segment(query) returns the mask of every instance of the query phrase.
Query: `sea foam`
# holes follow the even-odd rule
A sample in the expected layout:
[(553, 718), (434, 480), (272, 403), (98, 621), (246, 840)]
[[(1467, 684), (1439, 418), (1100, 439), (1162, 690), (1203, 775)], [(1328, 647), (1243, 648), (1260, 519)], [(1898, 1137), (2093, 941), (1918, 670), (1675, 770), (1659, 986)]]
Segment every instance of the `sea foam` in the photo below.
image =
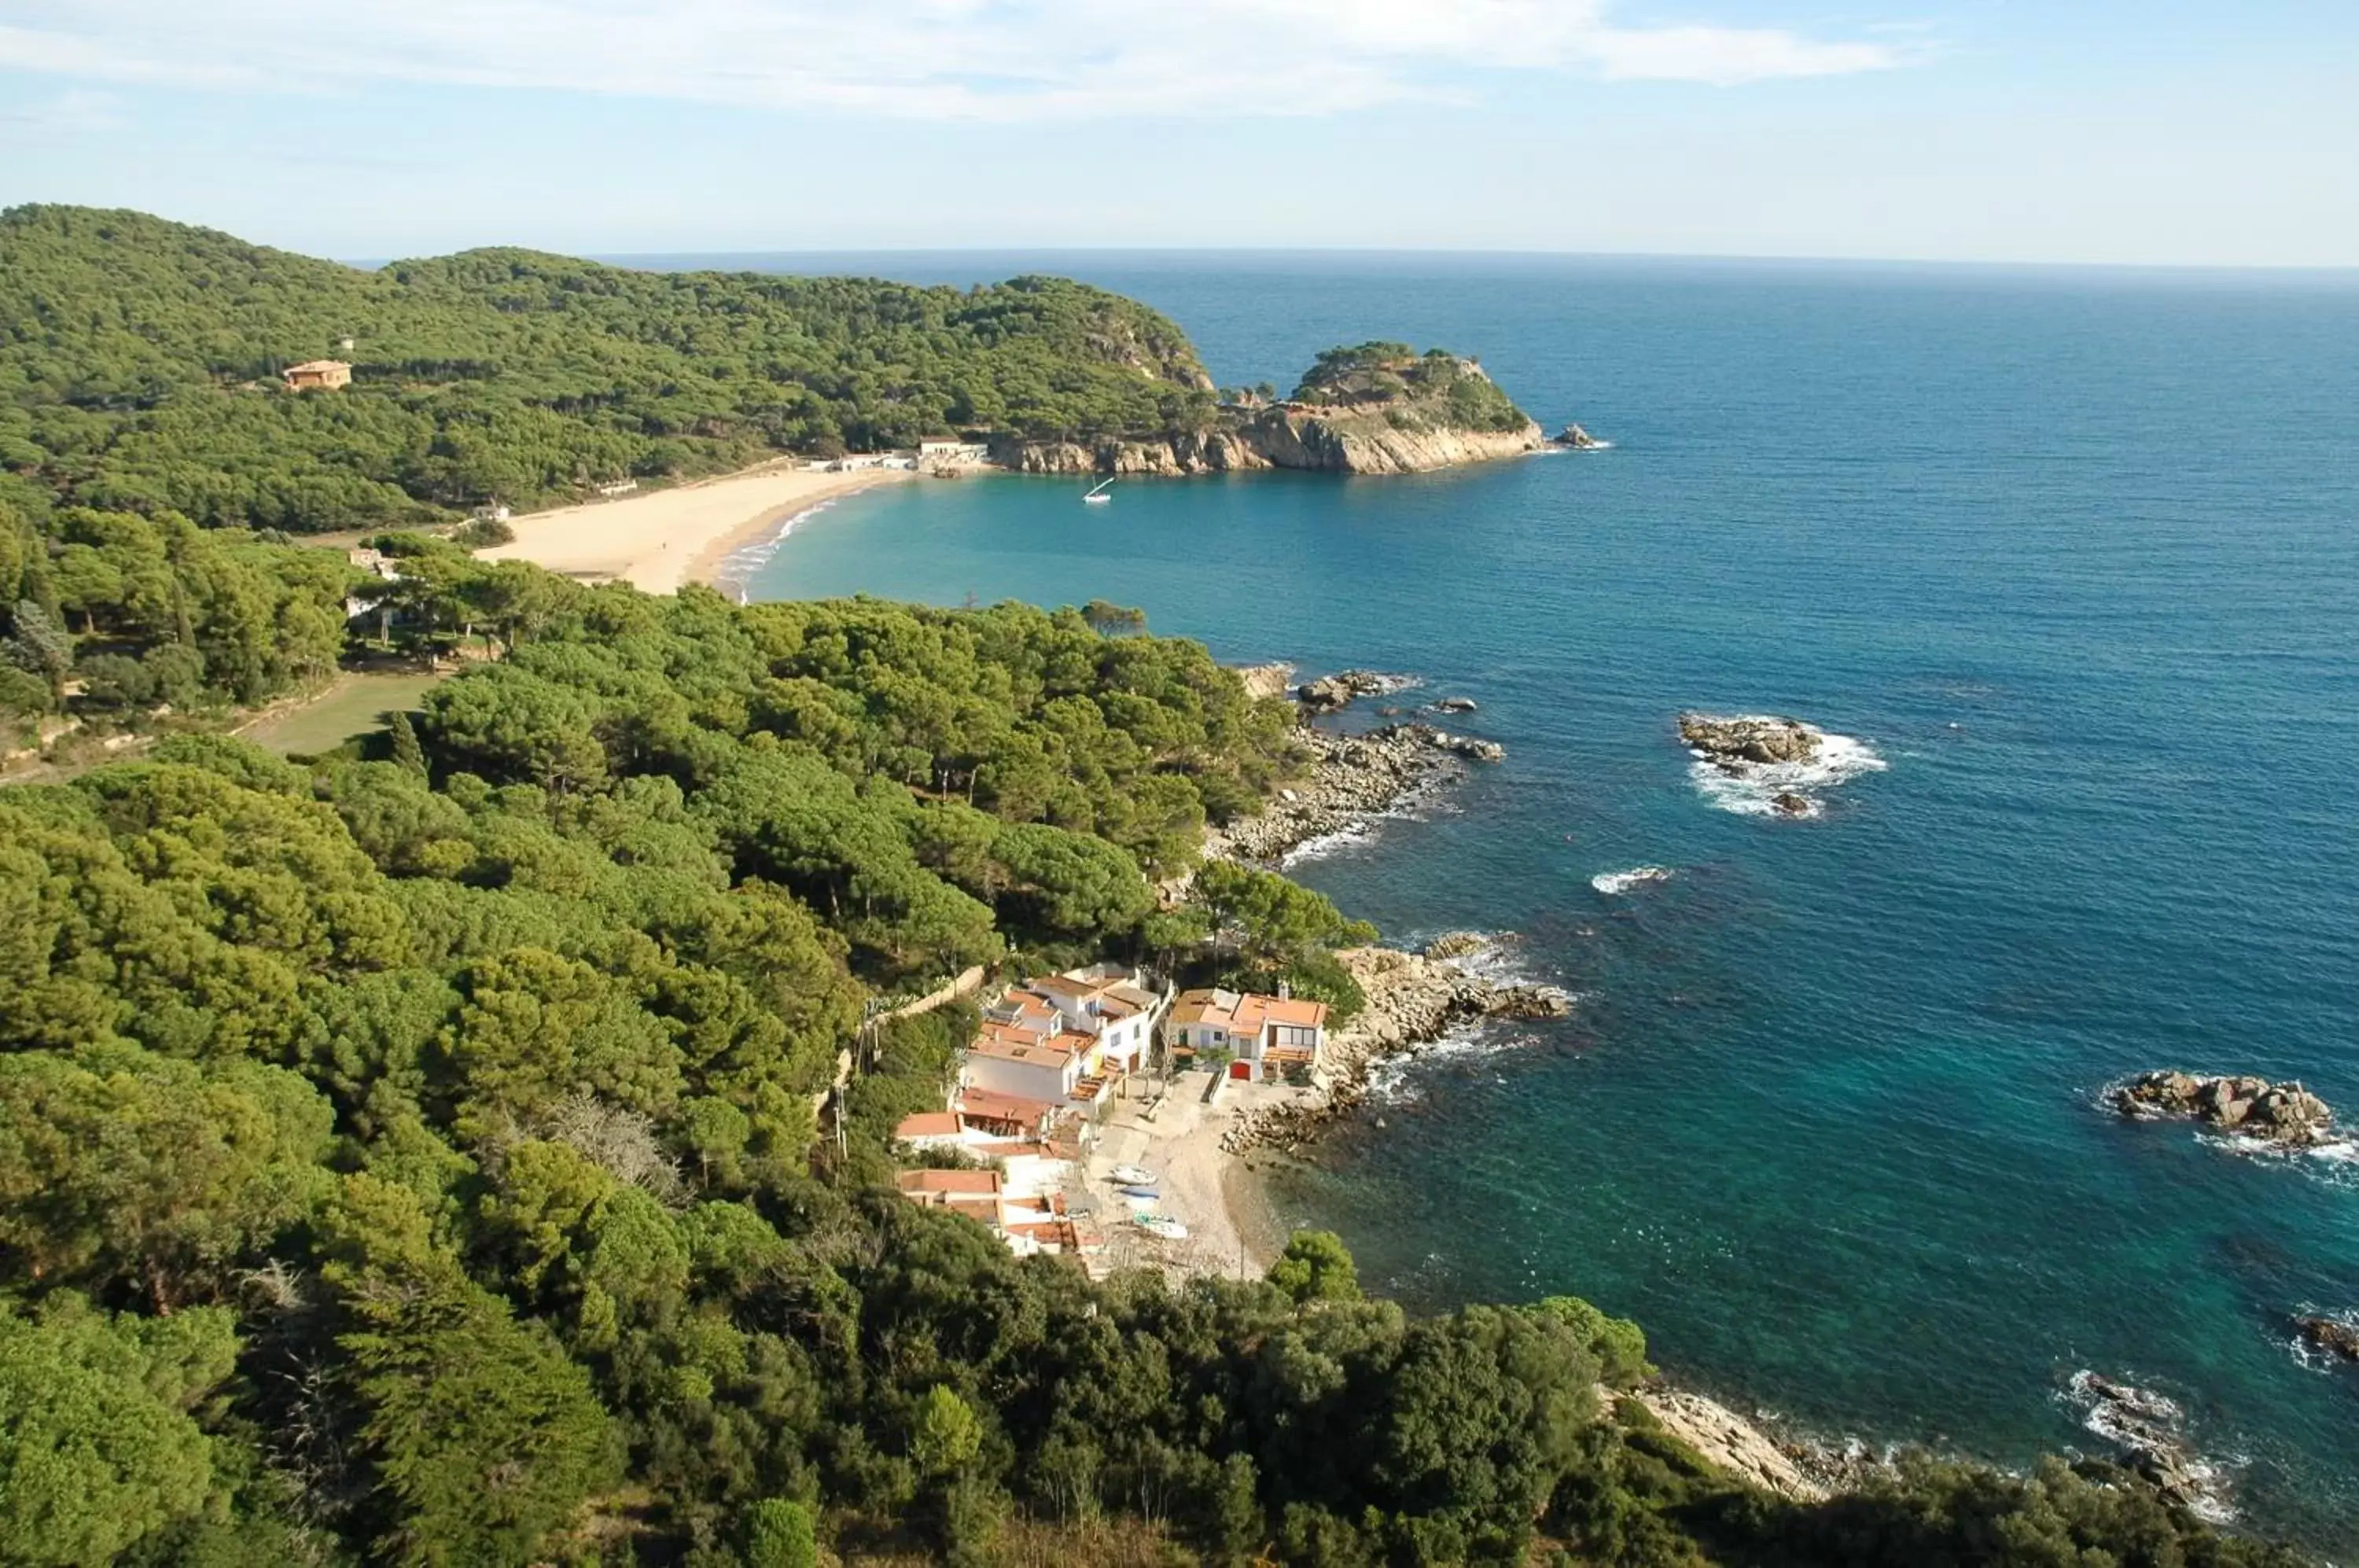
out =
[(781, 519), (772, 529), (725, 555), (715, 570), (712, 585), (742, 605), (746, 603), (750, 583), (801, 523), (833, 506), (839, 497), (829, 497)]
[[(1824, 806), (1817, 792), (1835, 787), (1863, 774), (1886, 770), (1888, 764), (1864, 742), (1854, 737), (1823, 733), (1817, 757), (1809, 762), (1725, 764), (1696, 750), (1690, 775), (1700, 794), (1715, 809), (1745, 816), (1814, 818), (1821, 814)], [(1798, 797), (1805, 803), (1800, 811), (1790, 811), (1777, 804), (1780, 795)]]
[(1668, 881), (1673, 875), (1669, 869), (1657, 866), (1644, 865), (1624, 871), (1600, 874), (1591, 878), (1591, 885), (1599, 893), (1611, 896), (1623, 894), (1645, 885)]

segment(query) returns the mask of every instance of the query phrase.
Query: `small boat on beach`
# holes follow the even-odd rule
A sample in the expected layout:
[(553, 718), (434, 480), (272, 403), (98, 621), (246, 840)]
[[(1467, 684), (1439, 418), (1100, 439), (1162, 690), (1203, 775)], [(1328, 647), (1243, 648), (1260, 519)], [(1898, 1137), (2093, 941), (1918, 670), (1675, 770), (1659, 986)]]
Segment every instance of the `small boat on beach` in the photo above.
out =
[(1086, 493), (1082, 498), (1084, 503), (1090, 505), (1102, 505), (1110, 504), (1112, 498), (1108, 491), (1114, 481), (1110, 476)]
[(1160, 1199), (1159, 1188), (1150, 1185), (1125, 1185), (1117, 1189), (1121, 1195), (1135, 1202), (1153, 1202)]
[(1118, 1186), (1152, 1186), (1158, 1179), (1157, 1173), (1151, 1170), (1134, 1164), (1120, 1164), (1113, 1168), (1109, 1174), (1110, 1180)]
[(1162, 1239), (1177, 1241), (1187, 1239), (1189, 1233), (1186, 1226), (1179, 1221), (1161, 1215), (1151, 1214), (1139, 1216), (1136, 1222), (1139, 1227)]

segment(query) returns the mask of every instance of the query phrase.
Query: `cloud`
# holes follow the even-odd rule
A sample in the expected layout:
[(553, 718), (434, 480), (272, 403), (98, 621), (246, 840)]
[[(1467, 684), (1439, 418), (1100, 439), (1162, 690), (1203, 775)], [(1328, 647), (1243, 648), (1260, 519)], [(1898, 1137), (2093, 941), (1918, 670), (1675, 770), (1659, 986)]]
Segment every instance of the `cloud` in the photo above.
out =
[(94, 135), (126, 129), (130, 123), (123, 102), (116, 94), (82, 89), (68, 89), (45, 101), (0, 111), (0, 125), (27, 125), (41, 135)]
[(492, 88), (553, 90), (906, 118), (992, 120), (1331, 114), (1389, 102), (1465, 99), (1492, 73), (1549, 71), (1601, 78), (1725, 83), (1888, 70), (1914, 59), (1914, 46), (1871, 40), (1820, 40), (1780, 28), (1623, 26), (1600, 0), (1, 0), (0, 68), (129, 84), (309, 91), (384, 80)]

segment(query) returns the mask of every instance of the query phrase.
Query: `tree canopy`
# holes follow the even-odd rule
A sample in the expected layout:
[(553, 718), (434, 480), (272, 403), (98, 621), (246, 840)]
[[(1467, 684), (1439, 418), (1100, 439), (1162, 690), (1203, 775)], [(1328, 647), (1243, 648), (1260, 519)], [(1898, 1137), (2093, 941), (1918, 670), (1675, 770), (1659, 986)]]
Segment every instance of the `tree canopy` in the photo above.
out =
[[(714, 473), (782, 452), (826, 454), (912, 443), (920, 435), (975, 428), (1057, 440), (1201, 428), (1216, 410), (1211, 387), (1184, 335), (1164, 317), (1120, 297), (1062, 279), (1030, 276), (969, 291), (852, 278), (640, 271), (523, 250), (494, 249), (362, 270), (128, 212), (29, 205), (0, 213), (0, 461), (60, 501), (112, 511), (174, 510), (201, 524), (311, 531), (405, 524), (496, 500), (519, 506), (582, 494), (603, 481)], [(336, 393), (288, 394), (279, 372), (326, 354), (352, 364), (353, 385)]]

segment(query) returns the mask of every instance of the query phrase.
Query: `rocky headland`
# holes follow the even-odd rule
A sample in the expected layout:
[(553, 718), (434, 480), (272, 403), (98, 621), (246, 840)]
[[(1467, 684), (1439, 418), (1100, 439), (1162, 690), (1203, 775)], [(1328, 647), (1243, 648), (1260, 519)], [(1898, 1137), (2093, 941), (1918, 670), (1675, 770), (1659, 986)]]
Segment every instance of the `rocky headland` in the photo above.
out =
[(2138, 1117), (2175, 1116), (2188, 1118), (2239, 1136), (2289, 1148), (2308, 1148), (2326, 1141), (2332, 1137), (2335, 1113), (2325, 1103), (2297, 1082), (2272, 1083), (2263, 1077), (2245, 1075), (2206, 1076), (2171, 1070), (2147, 1073), (2113, 1089), (2110, 1098), (2122, 1114)]
[(1429, 796), (1462, 774), (1470, 762), (1499, 760), (1505, 751), (1496, 743), (1452, 734), (1419, 723), (1400, 723), (1353, 735), (1306, 728), (1299, 738), (1313, 757), (1307, 776), (1278, 791), (1260, 813), (1207, 833), (1206, 856), (1266, 864), (1313, 840), (1353, 830)]
[(1000, 466), (1024, 473), (1175, 475), (1275, 468), (1369, 474), (1413, 473), (1536, 452), (1549, 443), (1539, 428), (1495, 386), (1477, 362), (1436, 350), (1420, 355), (1401, 343), (1372, 343), (1326, 352), (1286, 400), (1228, 403), (1212, 428), (1148, 438), (1109, 437), (1092, 441), (999, 439), (990, 442), (991, 460)]

